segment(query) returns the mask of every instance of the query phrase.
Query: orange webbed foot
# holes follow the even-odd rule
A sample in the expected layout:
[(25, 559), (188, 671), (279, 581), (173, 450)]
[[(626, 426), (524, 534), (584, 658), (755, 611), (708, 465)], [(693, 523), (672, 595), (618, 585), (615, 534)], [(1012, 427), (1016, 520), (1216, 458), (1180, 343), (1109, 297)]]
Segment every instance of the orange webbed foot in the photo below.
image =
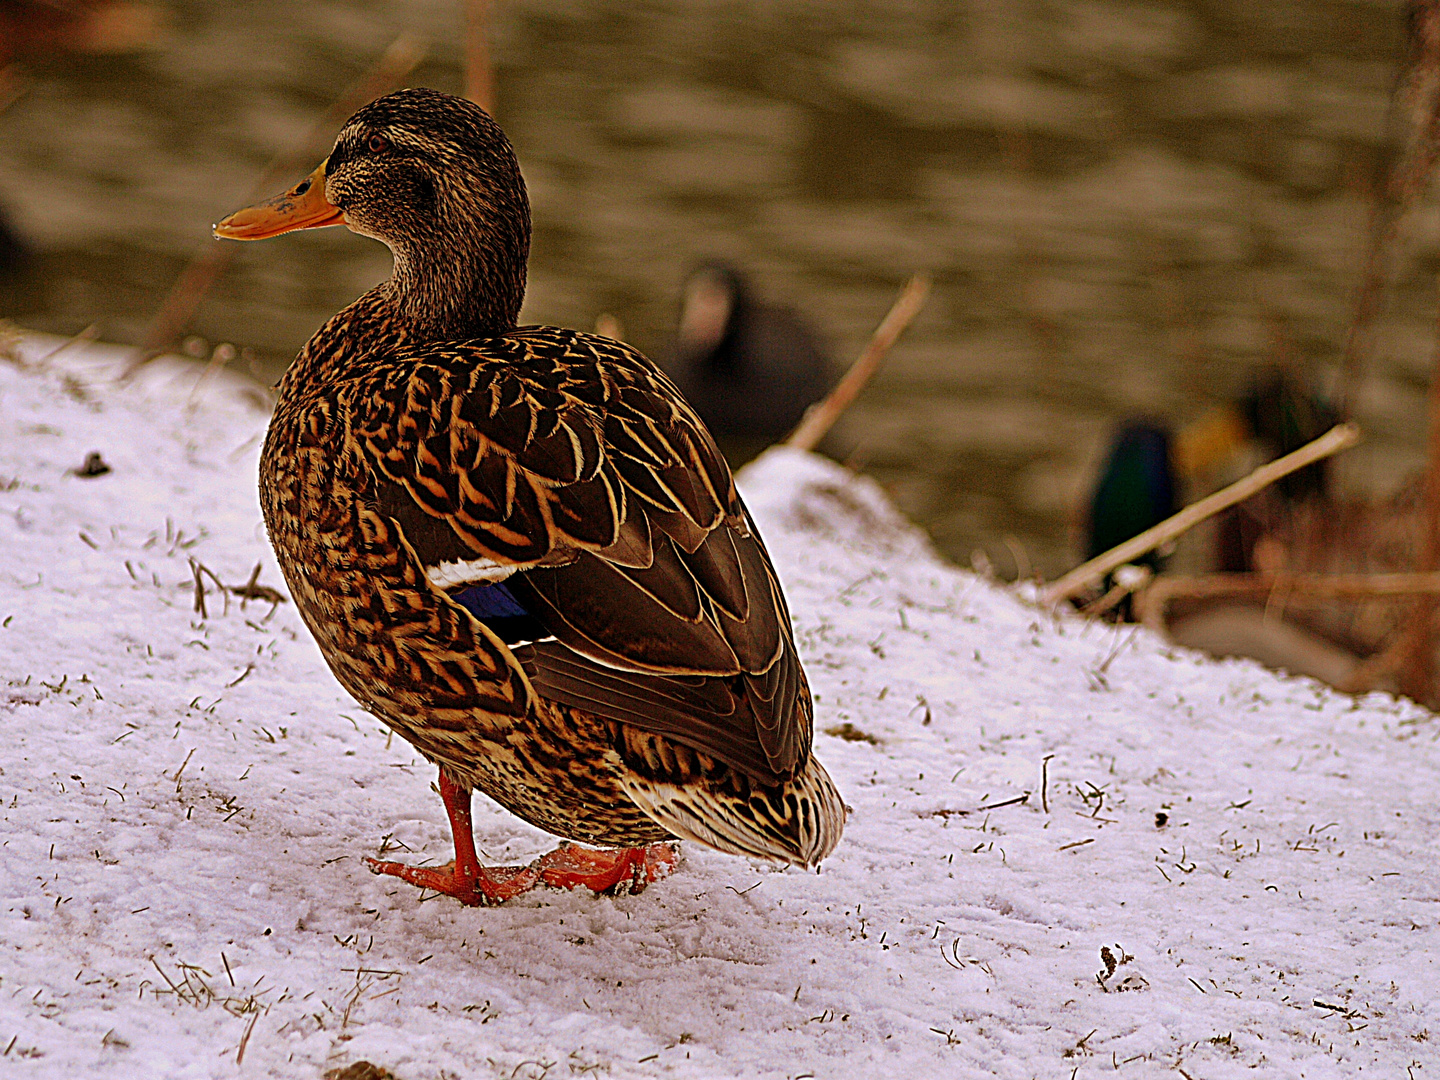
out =
[(468, 906), (486, 906), (502, 903), (531, 889), (541, 882), (559, 888), (587, 887), (598, 893), (635, 893), (674, 870), (679, 860), (675, 843), (664, 842), (639, 848), (584, 848), (569, 842), (524, 867), (480, 867), (474, 845), (470, 809), (470, 790), (441, 768), (438, 787), (450, 821), (457, 858), (441, 867), (420, 867), (366, 857), (363, 861), (373, 873), (397, 877), (411, 884), (458, 900)]
[(364, 861), (372, 873), (397, 877), (413, 885), (455, 898), (467, 906), (487, 906), (502, 903), (535, 887), (541, 879), (540, 871), (532, 865), (523, 867), (477, 867), (473, 874), (456, 873), (454, 860), (441, 867), (418, 867), (366, 857)]
[(641, 848), (591, 849), (567, 842), (530, 865), (538, 871), (542, 881), (554, 887), (571, 889), (585, 887), (597, 893), (623, 894), (640, 892), (649, 884), (673, 872), (678, 863), (678, 850), (673, 843), (660, 843)]

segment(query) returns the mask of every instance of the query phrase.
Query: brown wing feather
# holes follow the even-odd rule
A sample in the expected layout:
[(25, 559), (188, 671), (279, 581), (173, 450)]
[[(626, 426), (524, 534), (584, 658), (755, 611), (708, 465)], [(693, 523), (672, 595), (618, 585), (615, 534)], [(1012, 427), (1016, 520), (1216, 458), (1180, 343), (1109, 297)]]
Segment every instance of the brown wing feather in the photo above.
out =
[(775, 729), (764, 720), (774, 714), (775, 699), (758, 699), (752, 689), (758, 680), (750, 676), (694, 678), (641, 675), (599, 666), (553, 642), (519, 647), (516, 654), (539, 694), (679, 742), (762, 780), (793, 773), (774, 764), (789, 757), (802, 763), (809, 758), (811, 703), (799, 665), (776, 665), (776, 669), (799, 676), (791, 682), (789, 723), (784, 725), (794, 745), (786, 748), (775, 741), (769, 751), (757, 733), (758, 728)]
[(352, 400), (359, 442), (371, 462), (377, 510), (396, 522), (424, 565), (480, 558), (527, 567), (506, 580), (508, 589), (555, 635), (556, 641), (520, 647), (516, 653), (540, 695), (684, 743), (756, 776), (792, 775), (809, 757), (811, 709), (782, 594), (722, 457), (705, 429), (663, 374), (628, 346), (567, 331), (529, 327), (499, 340), (440, 346), (389, 358), (379, 374), (357, 381)]

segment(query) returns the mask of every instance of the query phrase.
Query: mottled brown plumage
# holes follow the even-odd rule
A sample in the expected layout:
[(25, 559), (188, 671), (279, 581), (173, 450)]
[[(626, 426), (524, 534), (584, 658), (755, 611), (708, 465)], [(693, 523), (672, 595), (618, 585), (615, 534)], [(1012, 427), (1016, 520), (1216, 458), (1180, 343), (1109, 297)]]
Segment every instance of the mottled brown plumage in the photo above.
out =
[[(780, 585), (721, 455), (699, 419), (664, 375), (637, 351), (609, 339), (548, 327), (516, 327), (529, 235), (528, 203), (509, 143), (488, 116), (468, 101), (413, 89), (383, 98), (355, 114), (317, 174), (270, 204), (231, 216), (217, 232), (247, 239), (337, 220), (390, 244), (396, 274), (328, 321), (284, 376), (261, 462), (261, 500), (272, 543), (300, 611), (341, 685), (439, 767), (457, 841), (456, 895), (472, 901), (509, 895), (460, 884), (469, 838), (460, 803), (476, 787), (519, 816), (561, 837), (630, 848), (680, 836), (746, 855), (812, 866), (837, 843), (845, 815), (838, 794), (811, 752), (811, 702)], [(385, 870), (434, 886), (432, 877), (386, 864)], [(554, 868), (533, 871), (541, 880), (574, 883)]]

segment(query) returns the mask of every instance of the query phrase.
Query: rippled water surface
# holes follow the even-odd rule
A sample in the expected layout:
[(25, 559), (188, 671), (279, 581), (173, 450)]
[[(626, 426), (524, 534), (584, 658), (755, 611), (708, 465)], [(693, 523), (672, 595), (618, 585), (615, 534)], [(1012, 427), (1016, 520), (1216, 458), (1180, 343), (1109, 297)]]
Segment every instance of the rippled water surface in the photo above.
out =
[[(955, 558), (983, 547), (1004, 573), (1027, 561), (1055, 573), (1074, 557), (1071, 526), (1111, 425), (1139, 412), (1185, 421), (1245, 387), (1255, 367), (1282, 357), (1324, 375), (1335, 362), (1347, 325), (1391, 84), (1404, 44), (1396, 3), (995, 0), (960, 3), (495, 0), (496, 112), (517, 147), (534, 201), (536, 233), (525, 319), (590, 328), (601, 311), (617, 315), (634, 344), (661, 353), (673, 325), (679, 279), (695, 261), (719, 254), (751, 270), (762, 293), (802, 308), (848, 362), (912, 270), (934, 274), (935, 296), (826, 448), (880, 479)], [(97, 320), (106, 338), (134, 341), (212, 222), (241, 203), (253, 182), (404, 29), (426, 36), (431, 56), (408, 81), (458, 91), (458, 4), (200, 1), (170, 4), (173, 35), (163, 49), (141, 56), (31, 62), (29, 92), (0, 117), (0, 199), (39, 252), (28, 273), (0, 284), (0, 312), (34, 327), (69, 333)], [(195, 335), (248, 347), (248, 363), (271, 378), (322, 320), (388, 272), (380, 245), (335, 229), (244, 246), (193, 322)], [(1407, 220), (1395, 288), (1359, 413), (1372, 439), (1346, 465), (1347, 482), (1385, 489), (1418, 462), (1434, 336), (1434, 275), (1440, 264), (1440, 209), (1428, 203)]]

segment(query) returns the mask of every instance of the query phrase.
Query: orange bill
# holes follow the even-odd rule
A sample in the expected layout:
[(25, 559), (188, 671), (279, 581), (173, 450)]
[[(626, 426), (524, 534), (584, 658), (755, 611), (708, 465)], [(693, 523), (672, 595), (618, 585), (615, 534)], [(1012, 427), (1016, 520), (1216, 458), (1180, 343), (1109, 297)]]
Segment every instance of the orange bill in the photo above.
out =
[(236, 211), (214, 226), (214, 234), (218, 239), (255, 240), (276, 236), (293, 230), (325, 227), (344, 223), (342, 211), (327, 200), (325, 193), (325, 171), (328, 158), (307, 178), (290, 190), (264, 202)]

